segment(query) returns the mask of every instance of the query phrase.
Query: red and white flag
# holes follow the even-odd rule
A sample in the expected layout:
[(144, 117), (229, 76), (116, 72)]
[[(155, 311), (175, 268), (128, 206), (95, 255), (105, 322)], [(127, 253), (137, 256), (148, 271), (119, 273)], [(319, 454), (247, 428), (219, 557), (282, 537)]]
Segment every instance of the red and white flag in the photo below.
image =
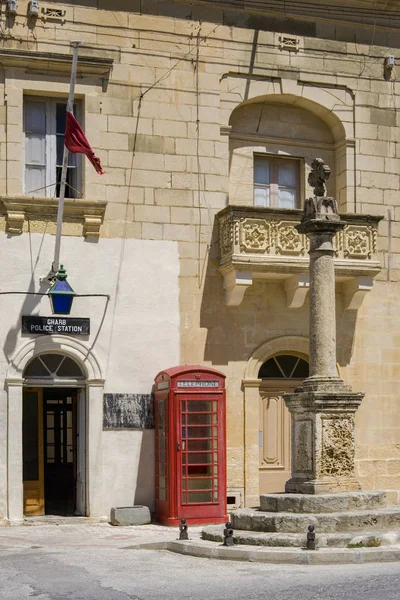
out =
[(80, 125), (72, 113), (67, 111), (66, 114), (66, 126), (64, 142), (67, 149), (73, 153), (81, 153), (85, 154), (92, 164), (97, 172), (101, 175), (104, 174), (99, 158), (95, 156), (95, 155)]

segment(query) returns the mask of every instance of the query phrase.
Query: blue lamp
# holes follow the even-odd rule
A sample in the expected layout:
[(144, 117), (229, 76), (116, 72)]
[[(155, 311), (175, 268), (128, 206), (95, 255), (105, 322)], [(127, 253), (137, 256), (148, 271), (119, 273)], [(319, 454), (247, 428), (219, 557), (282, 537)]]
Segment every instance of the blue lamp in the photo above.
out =
[(75, 293), (67, 281), (67, 274), (62, 264), (59, 269), (56, 275), (56, 280), (48, 292), (51, 302), (53, 314), (70, 314), (73, 300)]

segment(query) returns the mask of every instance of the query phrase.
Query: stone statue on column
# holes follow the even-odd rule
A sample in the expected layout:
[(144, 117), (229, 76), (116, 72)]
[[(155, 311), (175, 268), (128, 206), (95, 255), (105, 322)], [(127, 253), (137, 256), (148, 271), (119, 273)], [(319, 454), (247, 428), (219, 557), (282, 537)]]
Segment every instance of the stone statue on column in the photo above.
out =
[(310, 241), (310, 372), (302, 387), (290, 394), (285, 394), (284, 399), (291, 414), (292, 428), (292, 477), (286, 484), (286, 492), (311, 494), (352, 491), (361, 489), (354, 475), (354, 415), (365, 394), (352, 392), (338, 376), (336, 360), (336, 328), (334, 251), (333, 242), (335, 234), (344, 228), (346, 222), (339, 217), (336, 199), (326, 196), (325, 184), (330, 174), (330, 169), (321, 158), (315, 158), (307, 181), (314, 187), (314, 197), (306, 200), (302, 221), (297, 227), (298, 231), (307, 235)]

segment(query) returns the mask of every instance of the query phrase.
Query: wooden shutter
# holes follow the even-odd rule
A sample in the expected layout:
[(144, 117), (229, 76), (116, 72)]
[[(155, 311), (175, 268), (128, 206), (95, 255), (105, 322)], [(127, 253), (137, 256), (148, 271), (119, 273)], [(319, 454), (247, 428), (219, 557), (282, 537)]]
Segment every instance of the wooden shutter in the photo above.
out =
[(35, 193), (35, 195), (42, 196), (46, 196), (46, 118), (47, 104), (46, 100), (33, 100), (29, 99), (24, 101), (24, 121), (25, 143), (25, 194)]

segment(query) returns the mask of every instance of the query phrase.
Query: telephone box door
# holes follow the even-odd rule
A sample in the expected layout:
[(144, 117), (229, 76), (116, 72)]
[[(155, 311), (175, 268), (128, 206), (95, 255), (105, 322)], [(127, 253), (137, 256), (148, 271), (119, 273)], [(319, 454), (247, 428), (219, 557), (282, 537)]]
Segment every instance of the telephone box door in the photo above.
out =
[(198, 394), (177, 394), (177, 402), (179, 409), (179, 420), (180, 426), (177, 435), (177, 480), (180, 484), (177, 501), (178, 507), (178, 517), (184, 517), (190, 514), (191, 518), (202, 517), (206, 511), (208, 517), (221, 515), (221, 500), (225, 501), (224, 492), (221, 488), (221, 476), (224, 469), (223, 430), (219, 425), (223, 420), (222, 402), (215, 396), (203, 397), (199, 398)]

